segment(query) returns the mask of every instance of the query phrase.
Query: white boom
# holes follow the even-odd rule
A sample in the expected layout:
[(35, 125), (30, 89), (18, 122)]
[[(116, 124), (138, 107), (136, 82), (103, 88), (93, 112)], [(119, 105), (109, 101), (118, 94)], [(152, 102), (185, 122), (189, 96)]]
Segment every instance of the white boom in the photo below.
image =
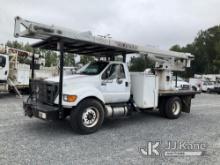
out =
[(190, 67), (190, 63), (192, 59), (193, 61), (194, 56), (189, 53), (183, 53), (172, 51), (166, 51), (153, 48), (146, 47), (140, 46), (133, 44), (128, 43), (114, 40), (92, 35), (91, 31), (85, 32), (80, 32), (54, 26), (49, 26), (44, 24), (32, 22), (32, 21), (25, 20), (19, 17), (15, 17), (14, 37), (23, 37), (37, 39), (45, 40), (49, 38), (54, 36), (59, 37), (63, 37), (71, 39), (73, 39), (76, 41), (83, 41), (96, 44), (99, 44), (103, 46), (118, 48), (131, 51), (138, 53), (142, 55), (146, 55), (149, 59), (156, 61), (156, 67), (160, 67), (162, 69), (166, 69), (179, 71), (183, 71), (186, 67)]

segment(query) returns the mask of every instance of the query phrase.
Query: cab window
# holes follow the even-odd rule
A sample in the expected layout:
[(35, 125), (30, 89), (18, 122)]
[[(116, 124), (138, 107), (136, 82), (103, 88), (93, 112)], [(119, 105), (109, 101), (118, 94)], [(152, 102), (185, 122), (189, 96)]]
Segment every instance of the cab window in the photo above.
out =
[(117, 78), (122, 79), (126, 78), (125, 77), (125, 73), (124, 68), (122, 64), (113, 64), (109, 66), (105, 71), (102, 76), (103, 81), (104, 80), (107, 79), (112, 80)]
[(96, 75), (100, 73), (105, 69), (108, 64), (108, 62), (100, 61), (95, 61), (97, 62), (93, 62), (87, 65), (81, 69), (77, 71), (78, 74), (91, 75)]
[(5, 67), (6, 63), (6, 58), (2, 56), (0, 56), (0, 65), (1, 67)]

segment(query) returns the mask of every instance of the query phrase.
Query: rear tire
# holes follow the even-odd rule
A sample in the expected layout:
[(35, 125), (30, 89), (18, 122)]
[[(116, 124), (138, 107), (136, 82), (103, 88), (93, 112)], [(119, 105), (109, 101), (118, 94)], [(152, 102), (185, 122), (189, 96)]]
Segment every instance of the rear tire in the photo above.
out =
[(81, 134), (88, 134), (96, 132), (101, 126), (103, 122), (104, 118), (104, 110), (102, 104), (98, 101), (94, 99), (88, 99), (81, 101), (77, 107), (73, 110), (71, 112), (70, 117), (70, 121), (72, 128)]
[(178, 97), (172, 97), (168, 99), (165, 104), (165, 111), (164, 111), (167, 118), (171, 119), (175, 119), (179, 118), (180, 114), (181, 116), (182, 106), (182, 102), (180, 98)]

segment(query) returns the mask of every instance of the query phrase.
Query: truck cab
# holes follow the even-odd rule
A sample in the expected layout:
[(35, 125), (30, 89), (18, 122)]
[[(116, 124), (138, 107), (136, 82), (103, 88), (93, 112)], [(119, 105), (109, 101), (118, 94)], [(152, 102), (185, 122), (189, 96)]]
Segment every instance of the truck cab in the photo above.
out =
[(210, 81), (203, 81), (201, 85), (201, 88), (202, 92), (209, 92), (214, 89), (215, 85), (214, 82)]
[[(101, 102), (105, 104), (114, 103), (121, 103), (128, 102), (131, 94), (131, 90), (130, 75), (126, 64), (122, 62), (110, 61), (94, 61), (96, 62), (91, 62), (86, 65), (77, 71), (76, 74), (64, 76), (63, 89), (63, 100), (62, 104), (67, 108), (72, 108), (73, 106), (77, 106), (79, 102), (80, 102), (84, 99), (89, 97), (93, 97), (97, 99)], [(53, 84), (57, 84), (59, 81), (59, 77), (50, 78), (45, 80), (44, 83)], [(54, 100), (53, 104), (58, 104), (59, 97), (57, 96)], [(75, 99), (74, 101), (70, 101), (69, 97), (74, 97)], [(38, 97), (44, 97), (43, 93), (39, 93), (43, 95)], [(45, 90), (40, 90), (43, 91)]]

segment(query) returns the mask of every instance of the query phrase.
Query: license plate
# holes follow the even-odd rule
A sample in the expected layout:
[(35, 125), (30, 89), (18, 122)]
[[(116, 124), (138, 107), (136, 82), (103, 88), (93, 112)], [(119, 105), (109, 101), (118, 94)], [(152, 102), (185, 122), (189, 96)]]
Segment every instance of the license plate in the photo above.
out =
[(46, 113), (40, 112), (39, 113), (39, 117), (43, 119), (46, 119)]

